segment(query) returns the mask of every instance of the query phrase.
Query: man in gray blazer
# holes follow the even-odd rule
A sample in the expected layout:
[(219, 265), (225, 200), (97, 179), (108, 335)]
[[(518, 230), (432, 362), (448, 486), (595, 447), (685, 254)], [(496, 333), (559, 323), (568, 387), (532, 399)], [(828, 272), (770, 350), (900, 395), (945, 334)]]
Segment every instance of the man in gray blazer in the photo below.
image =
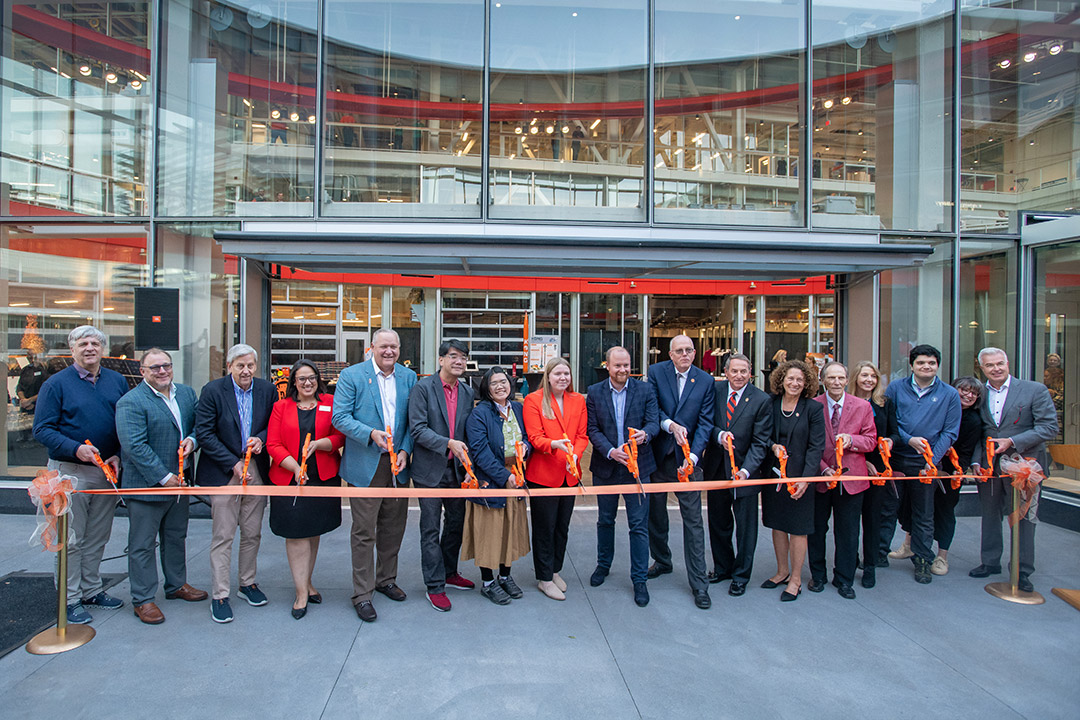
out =
[[(439, 373), (419, 380), (410, 393), (408, 407), (408, 421), (414, 444), (411, 472), (412, 482), (419, 487), (459, 487), (465, 474), (461, 463), (467, 456), (466, 421), (473, 408), (473, 390), (461, 378), (465, 371), (469, 350), (461, 340), (451, 339), (442, 342), (439, 349)], [(463, 590), (474, 588), (474, 584), (457, 573), (457, 564), (462, 541), (465, 499), (457, 498), (421, 498), (419, 502), (421, 561), (429, 602), (437, 611), (446, 612), (452, 607), (444, 591), (447, 586)], [(440, 537), (440, 519), (444, 511), (445, 518)]]
[[(1006, 352), (998, 348), (986, 347), (980, 351), (978, 358), (981, 370), (988, 380), (986, 398), (981, 411), (985, 436), (995, 439), (996, 455), (1011, 452), (1034, 458), (1046, 470), (1048, 461), (1046, 443), (1056, 437), (1058, 428), (1056, 412), (1049, 392), (1045, 386), (1037, 382), (1021, 380), (1011, 376)], [(984, 578), (1001, 572), (1001, 559), (1003, 552), (1002, 517), (1012, 511), (1012, 489), (1010, 478), (994, 477), (978, 484), (982, 518), (981, 564), (969, 572), (970, 577)], [(1031, 592), (1035, 589), (1029, 578), (1034, 571), (1034, 537), (1040, 488), (1026, 516), (1020, 520), (1019, 590)], [(988, 464), (998, 458), (985, 458), (986, 448), (981, 444), (978, 456)]]
[[(116, 405), (116, 427), (121, 446), (124, 487), (131, 488), (174, 487), (179, 486), (180, 452), (182, 448), (186, 474), (193, 464), (188, 460), (196, 448), (194, 429), (197, 398), (193, 388), (173, 382), (173, 367), (171, 355), (158, 347), (143, 352), (140, 362), (140, 371), (144, 381), (122, 397)], [(193, 602), (205, 600), (209, 594), (186, 583), (186, 538), (189, 515), (189, 499), (185, 496), (164, 495), (159, 497), (133, 496), (127, 499), (129, 518), (128, 561), (131, 596), (135, 615), (146, 624), (159, 624), (166, 619), (154, 601), (158, 583), (154, 554), (155, 541), (160, 537), (160, 555), (166, 599), (180, 599)]]

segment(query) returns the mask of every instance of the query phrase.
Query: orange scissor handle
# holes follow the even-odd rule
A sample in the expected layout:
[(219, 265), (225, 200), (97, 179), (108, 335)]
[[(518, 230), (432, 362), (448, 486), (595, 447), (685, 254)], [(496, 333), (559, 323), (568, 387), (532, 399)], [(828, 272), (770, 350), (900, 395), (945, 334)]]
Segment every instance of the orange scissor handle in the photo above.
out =
[(181, 443), (178, 449), (178, 455), (179, 467), (177, 476), (179, 481), (180, 486), (185, 486), (184, 471), (185, 460), (183, 443)]
[(571, 461), (570, 466), (570, 472), (573, 477), (579, 481), (581, 480), (581, 473), (578, 464), (578, 459), (576, 455), (572, 450), (573, 446), (569, 438), (565, 433), (562, 439), (566, 441), (568, 449), (567, 454)]
[(462, 482), (461, 487), (465, 489), (479, 489), (479, 483), (472, 466), (471, 460), (469, 459), (467, 451), (465, 451), (462, 463), (466, 472), (466, 479)]
[(251, 459), (253, 449), (251, 445), (249, 444), (245, 453), (242, 469), (242, 487), (246, 487), (248, 475), (248, 471)]
[(725, 444), (729, 457), (731, 468), (731, 476), (733, 480), (735, 477), (739, 472), (735, 459), (732, 436), (729, 434), (725, 439)]
[(681, 467), (677, 474), (678, 480), (681, 482), (688, 482), (694, 471), (694, 464), (692, 460), (689, 444), (684, 440), (680, 445), (685, 462), (685, 472)]
[(514, 474), (517, 479), (516, 486), (520, 488), (525, 486), (525, 463), (524, 459), (525, 453), (525, 447), (523, 442), (519, 440), (515, 442)]
[[(100, 455), (96, 451), (93, 454), (93, 459), (96, 466), (100, 468), (105, 475), (108, 481), (115, 487), (118, 483), (117, 478), (110, 465), (104, 462)], [(93, 443), (88, 439), (83, 442), (88, 446), (93, 447)]]
[(987, 437), (985, 442), (986, 454), (987, 459), (985, 468), (980, 468), (979, 477), (980, 482), (984, 482), (993, 476), (993, 470), (994, 460), (996, 453), (996, 444), (992, 437)]
[[(780, 478), (782, 481), (788, 479), (787, 470), (787, 466), (789, 458), (786, 448), (784, 446), (780, 446), (780, 451), (778, 459)], [(790, 495), (793, 496), (797, 493), (797, 485), (793, 482), (786, 482), (786, 488)]]
[[(844, 451), (843, 442), (841, 438), (837, 437), (835, 441), (836, 475), (840, 475), (843, 471), (842, 462)], [(833, 480), (828, 482), (827, 487), (830, 490), (834, 489), (837, 485), (837, 481)]]
[(300, 476), (299, 483), (301, 485), (306, 484), (307, 480), (307, 472), (306, 467), (308, 452), (311, 440), (311, 433), (307, 433), (305, 439), (301, 452)]
[(933, 453), (929, 442), (924, 439), (923, 444), (922, 455), (926, 463), (929, 467), (920, 472), (919, 481), (924, 484), (930, 484), (934, 477), (938, 476), (938, 470), (933, 460)]
[(877, 441), (878, 450), (884, 466), (884, 470), (880, 472), (878, 477), (874, 478), (871, 482), (875, 485), (880, 486), (884, 486), (886, 478), (893, 477), (893, 470), (890, 463), (891, 455), (887, 439), (883, 437), (879, 437)]
[(388, 424), (386, 427), (387, 445), (392, 474), (396, 477), (399, 473), (398, 468), (398, 458), (394, 448), (391, 428)]
[[(954, 466), (958, 475), (962, 475), (964, 473), (964, 469), (961, 465), (959, 458), (954, 448), (950, 447), (946, 453), (946, 457)], [(962, 477), (955, 477), (951, 479), (951, 489), (956, 490), (960, 488), (962, 483)]]

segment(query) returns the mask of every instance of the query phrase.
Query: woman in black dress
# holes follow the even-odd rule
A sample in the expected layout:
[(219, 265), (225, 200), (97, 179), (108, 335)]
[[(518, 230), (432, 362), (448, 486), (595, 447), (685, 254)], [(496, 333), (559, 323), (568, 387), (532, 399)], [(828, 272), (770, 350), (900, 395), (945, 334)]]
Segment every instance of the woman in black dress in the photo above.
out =
[[(812, 371), (800, 360), (782, 362), (770, 376), (770, 388), (773, 394), (773, 453), (776, 459), (772, 466), (777, 467), (783, 451), (787, 453), (787, 474), (791, 477), (813, 477), (820, 474), (820, 466), (825, 440), (824, 412), (821, 403), (811, 401), (819, 389), (816, 369)], [(809, 482), (797, 482), (794, 495), (789, 493), (785, 484), (767, 486), (762, 492), (763, 524), (771, 529), (778, 571), (761, 585), (768, 590), (787, 583), (781, 601), (794, 601), (801, 592), (801, 574), (807, 550), (807, 536), (814, 531), (814, 492), (807, 492)]]
[[(269, 478), (274, 485), (296, 485), (302, 479), (307, 486), (340, 486), (339, 465), (344, 436), (331, 425), (333, 396), (328, 393), (314, 364), (301, 359), (291, 368), (285, 398), (275, 403), (268, 426), (266, 447), (271, 459)], [(320, 603), (322, 599), (310, 582), (321, 535), (336, 529), (341, 523), (341, 504), (339, 498), (300, 497), (270, 497), (270, 528), (276, 535), (286, 538), (286, 550), (296, 592), (292, 613), (297, 620), (305, 616), (308, 603)], [(303, 453), (305, 439), (311, 434), (306, 457)]]
[[(894, 489), (888, 484), (879, 486), (872, 484), (865, 492), (862, 513), (862, 531), (863, 535), (861, 564), (862, 570), (861, 584), (865, 588), (873, 588), (876, 583), (876, 567), (888, 567), (888, 542), (883, 544), (880, 537), (883, 506), (887, 493), (893, 493)], [(861, 361), (854, 366), (848, 389), (852, 395), (870, 402), (879, 439), (883, 438), (891, 451), (891, 436), (896, 430), (889, 425), (895, 423), (895, 413), (891, 412), (891, 401), (885, 397), (886, 382), (873, 362)], [(866, 454), (868, 474), (875, 475), (886, 469), (879, 450)]]

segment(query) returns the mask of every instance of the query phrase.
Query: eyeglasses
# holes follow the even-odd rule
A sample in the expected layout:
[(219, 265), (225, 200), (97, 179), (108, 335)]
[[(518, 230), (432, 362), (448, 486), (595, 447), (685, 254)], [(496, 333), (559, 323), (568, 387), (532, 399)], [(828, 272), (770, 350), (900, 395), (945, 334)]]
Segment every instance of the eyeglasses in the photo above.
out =
[(315, 376), (306, 376), (304, 377), (296, 377), (295, 380), (296, 384), (302, 384), (306, 385), (311, 384), (315, 384), (318, 382), (318, 378)]
[(678, 355), (691, 355), (695, 353), (695, 348), (681, 348), (679, 349), (675, 349), (671, 350), (672, 353)]
[(173, 363), (166, 363), (164, 364), (160, 364), (148, 366), (142, 366), (143, 369), (147, 369), (153, 373), (166, 372), (171, 371), (173, 367)]
[(467, 360), (467, 356), (463, 355), (459, 353), (449, 353), (445, 356), (452, 361), (463, 361)]
[(978, 390), (967, 388), (962, 388), (957, 390), (959, 394), (974, 396), (978, 396), (979, 393)]

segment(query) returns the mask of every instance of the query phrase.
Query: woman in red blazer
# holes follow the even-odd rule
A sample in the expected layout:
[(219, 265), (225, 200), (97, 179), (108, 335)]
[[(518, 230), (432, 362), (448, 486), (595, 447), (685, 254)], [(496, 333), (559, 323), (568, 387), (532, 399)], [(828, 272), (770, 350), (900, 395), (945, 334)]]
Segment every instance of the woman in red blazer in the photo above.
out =
[[(333, 396), (328, 393), (314, 364), (301, 359), (290, 369), (286, 398), (275, 403), (269, 420), (266, 445), (271, 461), (269, 480), (276, 485), (298, 484), (301, 479), (308, 485), (339, 486), (340, 451), (345, 437), (331, 425)], [(308, 602), (319, 603), (322, 597), (310, 584), (321, 535), (339, 527), (341, 522), (341, 504), (339, 498), (294, 497), (270, 497), (270, 528), (276, 535), (286, 538), (286, 550), (296, 592), (292, 613), (297, 620), (305, 616)], [(302, 447), (308, 434), (310, 438), (305, 464)]]
[[(573, 392), (570, 366), (564, 358), (554, 358), (546, 365), (541, 382), (541, 391), (525, 396), (523, 411), (525, 430), (533, 449), (525, 473), (530, 487), (539, 488), (578, 485), (581, 475), (581, 457), (588, 445), (586, 403), (584, 395)], [(575, 496), (535, 497), (530, 498), (532, 520), (532, 549), (538, 588), (551, 599), (564, 600), (567, 584), (558, 574), (563, 565)]]

